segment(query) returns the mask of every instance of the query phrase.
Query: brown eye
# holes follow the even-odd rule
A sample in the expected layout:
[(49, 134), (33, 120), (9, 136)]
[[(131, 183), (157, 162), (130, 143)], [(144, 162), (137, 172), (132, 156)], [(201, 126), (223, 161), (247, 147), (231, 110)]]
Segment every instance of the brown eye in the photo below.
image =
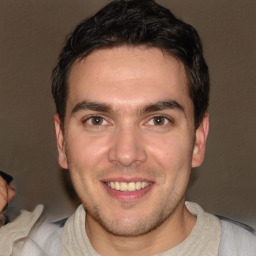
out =
[(162, 116), (157, 116), (153, 118), (153, 121), (154, 125), (164, 125), (166, 122), (166, 117)]
[(95, 116), (91, 117), (91, 124), (94, 125), (99, 126), (97, 125), (102, 125), (104, 120), (102, 117), (98, 116)]

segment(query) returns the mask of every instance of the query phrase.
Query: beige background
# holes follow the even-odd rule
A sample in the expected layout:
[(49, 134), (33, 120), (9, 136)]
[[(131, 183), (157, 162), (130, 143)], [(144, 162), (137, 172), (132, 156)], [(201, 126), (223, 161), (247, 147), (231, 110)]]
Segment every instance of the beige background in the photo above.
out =
[[(49, 212), (63, 218), (72, 212), (75, 204), (68, 193), (66, 187), (68, 183), (64, 172), (58, 168), (52, 117), (55, 111), (50, 91), (50, 77), (65, 36), (80, 21), (100, 8), (109, 1), (75, 0), (0, 0), (0, 7), (0, 169), (7, 170), (15, 177), (18, 195), (9, 209), (13, 211), (20, 207), (31, 210), (38, 203), (45, 204)], [(206, 58), (210, 68), (212, 83), (210, 112), (211, 118), (211, 128), (205, 162), (201, 168), (193, 171), (192, 181), (188, 194), (189, 199), (200, 203), (206, 210), (245, 222), (256, 228), (256, 170), (255, 166), (256, 152), (256, 106), (255, 102), (256, 90), (256, 0), (250, 0), (168, 0), (157, 1), (168, 7), (179, 17), (196, 27), (202, 37)]]

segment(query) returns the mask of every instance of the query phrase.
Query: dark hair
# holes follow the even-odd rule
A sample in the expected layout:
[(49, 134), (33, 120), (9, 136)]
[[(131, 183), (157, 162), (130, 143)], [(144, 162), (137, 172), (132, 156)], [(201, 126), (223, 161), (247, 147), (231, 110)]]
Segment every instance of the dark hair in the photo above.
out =
[(52, 80), (52, 93), (54, 97), (57, 111), (63, 128), (68, 90), (68, 78), (71, 68), (75, 61), (85, 58), (93, 51), (101, 48), (121, 46), (123, 45), (134, 46), (144, 45), (150, 47), (155, 47), (161, 49), (164, 53), (174, 57), (179, 60), (184, 64), (186, 70), (188, 81), (188, 90), (194, 106), (194, 113), (195, 127), (197, 128), (201, 122), (204, 115), (207, 110), (209, 99), (209, 77), (208, 68), (204, 58), (200, 39), (196, 30), (191, 26), (178, 19), (167, 9), (159, 5), (152, 0), (116, 0), (107, 5), (93, 16), (80, 23), (69, 37), (66, 44), (59, 57), (58, 63), (53, 71)]

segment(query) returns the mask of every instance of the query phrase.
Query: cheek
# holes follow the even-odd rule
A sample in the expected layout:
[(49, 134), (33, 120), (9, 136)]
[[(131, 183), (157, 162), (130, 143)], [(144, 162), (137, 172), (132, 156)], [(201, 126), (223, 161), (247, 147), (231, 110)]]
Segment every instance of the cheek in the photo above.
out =
[(192, 148), (192, 144), (186, 134), (179, 134), (177, 133), (172, 135), (155, 138), (151, 138), (149, 144), (148, 150), (149, 154), (154, 160), (158, 162), (164, 170), (170, 169), (174, 171), (182, 168), (185, 164), (187, 168), (189, 163), (191, 166)]
[(192, 157), (192, 143), (189, 134), (185, 133), (180, 134), (178, 133), (174, 134), (174, 133), (169, 136), (165, 136), (156, 140), (151, 140), (150, 149), (150, 157), (153, 162), (162, 169), (163, 177), (159, 182), (163, 185), (163, 193), (173, 198), (174, 194), (179, 197), (184, 194), (187, 186), (190, 174)]
[(68, 143), (67, 147), (68, 151), (68, 155), (69, 165), (72, 165), (72, 168), (80, 170), (89, 169), (94, 169), (104, 161), (107, 149), (106, 144), (107, 146), (107, 138), (99, 137), (88, 136), (87, 134), (77, 134), (77, 135), (67, 139)]
[(73, 185), (77, 193), (84, 204), (89, 201), (90, 201), (93, 196), (92, 191), (95, 191), (99, 185), (97, 178), (98, 171), (102, 169), (104, 165), (106, 157), (106, 147), (104, 146), (106, 142), (104, 138), (88, 136), (87, 134), (70, 132), (70, 134), (77, 134), (66, 138), (67, 144), (67, 153), (69, 169)]

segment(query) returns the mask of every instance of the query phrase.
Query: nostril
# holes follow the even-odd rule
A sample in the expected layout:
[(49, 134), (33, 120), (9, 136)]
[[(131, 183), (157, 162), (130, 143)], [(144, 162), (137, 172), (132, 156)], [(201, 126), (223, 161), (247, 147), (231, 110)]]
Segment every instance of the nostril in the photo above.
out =
[(111, 148), (109, 154), (109, 160), (112, 162), (114, 162), (126, 167), (128, 167), (132, 165), (136, 162), (142, 162), (146, 161), (147, 157), (147, 155), (143, 148), (133, 147), (127, 148), (129, 147), (117, 147), (115, 146)]

